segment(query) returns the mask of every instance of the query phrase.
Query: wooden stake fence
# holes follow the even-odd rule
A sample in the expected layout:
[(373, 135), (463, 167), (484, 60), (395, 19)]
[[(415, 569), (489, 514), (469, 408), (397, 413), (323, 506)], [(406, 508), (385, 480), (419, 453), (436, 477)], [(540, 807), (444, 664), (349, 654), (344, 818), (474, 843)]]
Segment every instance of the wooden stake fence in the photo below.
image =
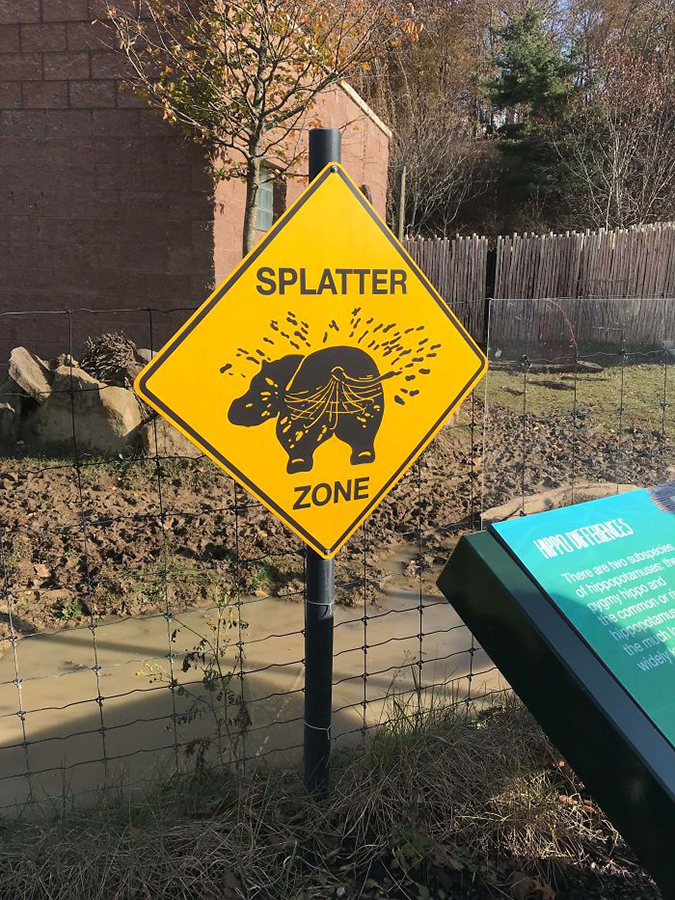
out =
[(432, 283), (453, 308), (454, 312), (474, 337), (481, 338), (483, 334), (485, 299), (485, 278), (488, 254), (488, 240), (485, 236), (472, 235), (468, 236), (458, 236), (453, 239), (443, 238), (407, 238), (405, 244), (408, 251)]
[[(508, 316), (499, 326), (500, 338), (523, 341), (544, 340), (560, 327), (560, 316), (573, 318), (576, 340), (602, 343), (659, 344), (667, 334), (675, 338), (675, 301), (664, 305), (663, 298), (675, 298), (675, 223), (667, 222), (621, 230), (559, 234), (517, 234), (497, 237), (495, 252), (494, 299), (552, 299), (557, 303), (529, 305), (529, 313), (523, 306), (522, 315)], [(475, 337), (482, 338), (488, 255), (488, 239), (474, 234), (469, 237), (443, 238), (408, 238), (405, 246)], [(564, 299), (586, 298), (594, 302), (566, 304)]]

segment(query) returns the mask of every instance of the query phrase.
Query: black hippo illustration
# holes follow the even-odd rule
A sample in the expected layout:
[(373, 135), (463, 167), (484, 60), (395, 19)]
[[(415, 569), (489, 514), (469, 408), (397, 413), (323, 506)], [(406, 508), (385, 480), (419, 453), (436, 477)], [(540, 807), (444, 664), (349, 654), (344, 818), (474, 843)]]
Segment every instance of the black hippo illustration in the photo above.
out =
[(248, 391), (231, 403), (228, 414), (229, 421), (234, 425), (253, 426), (278, 416), (276, 431), (277, 438), (288, 454), (287, 473), (309, 472), (313, 466), (313, 455), (318, 446), (334, 435), (351, 448), (351, 464), (356, 465), (372, 462), (375, 458), (374, 441), (381, 423), (384, 409), (384, 396), (381, 382), (393, 374), (380, 375), (376, 364), (366, 351), (353, 347), (339, 346), (315, 351), (307, 355), (291, 354), (271, 362), (263, 361), (261, 369), (252, 379)]

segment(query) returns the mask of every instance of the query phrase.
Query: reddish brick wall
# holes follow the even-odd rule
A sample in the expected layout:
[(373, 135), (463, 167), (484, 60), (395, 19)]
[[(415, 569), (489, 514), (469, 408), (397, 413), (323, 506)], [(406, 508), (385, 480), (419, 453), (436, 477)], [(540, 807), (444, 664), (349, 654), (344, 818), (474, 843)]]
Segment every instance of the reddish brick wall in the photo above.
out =
[[(323, 127), (338, 128), (342, 131), (342, 165), (359, 186), (366, 184), (370, 188), (375, 208), (384, 219), (386, 206), (389, 150), (389, 136), (340, 86), (321, 95), (311, 112), (312, 120), (320, 122)], [(242, 182), (222, 182), (216, 189), (215, 244), (215, 283), (221, 283), (241, 258), (242, 228), (245, 199), (245, 188)], [(287, 205), (294, 201), (307, 184), (306, 137), (305, 152), (287, 179)]]
[[(121, 327), (131, 332), (143, 346), (150, 345), (149, 314), (117, 312), (128, 307), (158, 307), (165, 312), (153, 314), (154, 344), (162, 342), (185, 317), (184, 309), (196, 306), (240, 258), (244, 187), (235, 181), (214, 186), (198, 149), (186, 143), (120, 85), (122, 57), (106, 47), (111, 37), (101, 22), (92, 21), (105, 12), (105, 0), (0, 0), (0, 313), (17, 312), (17, 316), (0, 315), (0, 382), (9, 349), (19, 342), (47, 357), (68, 349), (71, 338), (76, 352), (85, 336)], [(359, 184), (367, 182), (381, 211), (386, 189), (387, 137), (342, 90), (337, 90), (321, 101), (320, 114), (325, 125), (347, 125), (344, 138), (344, 162)], [(303, 179), (289, 186), (289, 202), (301, 188)], [(88, 307), (91, 312), (62, 312)]]
[[(127, 315), (111, 311), (122, 307), (190, 307), (206, 294), (213, 282), (213, 188), (197, 149), (185, 142), (120, 86), (121, 57), (104, 46), (111, 38), (101, 24), (91, 24), (105, 3), (85, 0), (0, 0), (0, 311), (50, 311), (90, 307), (97, 313), (74, 313), (70, 318), (75, 346), (88, 334), (122, 326), (133, 329), (142, 344), (149, 344), (148, 314)], [(21, 342), (45, 355), (61, 352), (69, 345), (69, 316), (48, 312), (27, 317), (0, 317), (0, 367), (5, 363), (9, 347)], [(154, 316), (155, 342), (165, 337), (181, 315)]]

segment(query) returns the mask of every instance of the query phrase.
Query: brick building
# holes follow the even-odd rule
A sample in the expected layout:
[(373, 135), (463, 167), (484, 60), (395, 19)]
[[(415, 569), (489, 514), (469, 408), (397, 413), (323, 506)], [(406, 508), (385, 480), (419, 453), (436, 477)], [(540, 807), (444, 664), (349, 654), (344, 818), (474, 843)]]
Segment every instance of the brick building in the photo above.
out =
[[(124, 326), (144, 345), (158, 345), (230, 270), (240, 257), (245, 187), (239, 182), (214, 183), (198, 147), (189, 144), (125, 89), (120, 82), (121, 57), (107, 46), (111, 36), (95, 17), (105, 15), (105, 0), (0, 0), (0, 368), (5, 364), (9, 348), (20, 342), (46, 357), (80, 345), (85, 336)], [(325, 126), (343, 130), (343, 163), (357, 183), (368, 185), (377, 210), (385, 212), (389, 132), (352, 89), (344, 84), (321, 97), (312, 115)], [(261, 197), (259, 224), (265, 229), (275, 212), (272, 198)], [(290, 202), (303, 189), (303, 177), (288, 179), (285, 202)], [(153, 313), (128, 311), (134, 308), (153, 308)]]

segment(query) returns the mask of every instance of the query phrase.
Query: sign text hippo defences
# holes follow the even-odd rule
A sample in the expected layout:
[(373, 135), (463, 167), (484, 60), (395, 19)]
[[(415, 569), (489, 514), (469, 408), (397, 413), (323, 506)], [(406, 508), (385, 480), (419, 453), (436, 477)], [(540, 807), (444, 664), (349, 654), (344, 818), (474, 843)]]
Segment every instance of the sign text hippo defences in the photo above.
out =
[(143, 399), (247, 489), (322, 556), (331, 557), (394, 486), (485, 372), (485, 357), (446, 304), (340, 166), (332, 163), (318, 176), (226, 280), (169, 341), (139, 375), (134, 388)]

